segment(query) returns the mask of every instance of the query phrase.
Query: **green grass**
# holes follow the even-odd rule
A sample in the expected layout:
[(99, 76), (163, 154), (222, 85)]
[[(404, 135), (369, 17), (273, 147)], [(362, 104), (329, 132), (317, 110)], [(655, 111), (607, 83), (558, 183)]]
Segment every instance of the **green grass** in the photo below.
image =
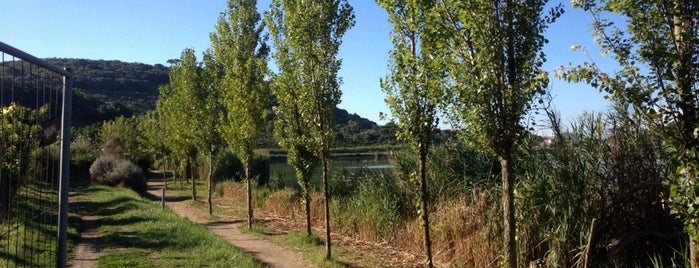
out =
[(98, 217), (99, 232), (104, 235), (104, 249), (105, 255), (98, 260), (97, 267), (262, 267), (266, 267), (254, 259), (248, 254), (232, 246), (227, 242), (202, 226), (191, 222), (178, 216), (168, 209), (162, 210), (158, 203), (139, 197), (134, 191), (97, 185), (93, 185), (79, 189), (83, 195), (78, 197), (78, 201), (75, 205), (84, 207)]
[[(11, 218), (4, 222), (0, 223), (0, 267), (13, 267), (17, 266), (34, 267), (56, 267), (57, 233), (57, 211), (49, 209), (57, 204), (58, 192), (50, 186), (42, 182), (31, 181), (17, 191), (16, 201), (13, 205)], [(72, 248), (79, 236), (80, 220), (74, 215), (69, 215), (67, 245), (68, 249)]]
[[(264, 227), (254, 226), (251, 230), (246, 227), (240, 227), (241, 232), (251, 234), (257, 237), (268, 240), (287, 247), (300, 254), (306, 259), (319, 267), (334, 268), (357, 267), (347, 262), (350, 260), (358, 260), (360, 257), (358, 252), (352, 252), (341, 246), (333, 244), (332, 251), (334, 257), (330, 260), (326, 260), (325, 255), (325, 243), (317, 235), (307, 236), (305, 232), (295, 231), (291, 231), (285, 234), (271, 236), (267, 235), (267, 231)], [(363, 265), (370, 267), (380, 266), (381, 262), (367, 263), (372, 261), (363, 256)]]

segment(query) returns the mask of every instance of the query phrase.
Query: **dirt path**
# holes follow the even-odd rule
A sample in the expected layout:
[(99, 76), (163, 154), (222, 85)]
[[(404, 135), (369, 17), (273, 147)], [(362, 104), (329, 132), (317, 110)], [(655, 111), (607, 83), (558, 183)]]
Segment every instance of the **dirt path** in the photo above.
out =
[[(166, 195), (166, 204), (176, 213), (194, 222), (204, 225), (216, 234), (230, 242), (234, 246), (242, 249), (251, 254), (260, 261), (274, 268), (296, 268), (315, 267), (311, 263), (305, 260), (298, 254), (290, 250), (270, 242), (248, 234), (244, 234), (239, 231), (239, 227), (245, 224), (243, 220), (224, 217), (220, 217), (216, 220), (208, 219), (207, 214), (199, 209), (188, 206), (185, 200)], [(151, 179), (148, 184), (150, 193), (159, 201), (162, 194), (162, 180), (157, 180)]]
[[(83, 222), (83, 230), (81, 230), (79, 242), (74, 246), (72, 253), (73, 258), (69, 261), (68, 266), (78, 268), (87, 268), (96, 267), (97, 260), (103, 255), (102, 249), (103, 247), (103, 236), (98, 231), (97, 217), (89, 214), (84, 208), (77, 208), (77, 213), (80, 215)], [(70, 203), (75, 202), (71, 200)]]

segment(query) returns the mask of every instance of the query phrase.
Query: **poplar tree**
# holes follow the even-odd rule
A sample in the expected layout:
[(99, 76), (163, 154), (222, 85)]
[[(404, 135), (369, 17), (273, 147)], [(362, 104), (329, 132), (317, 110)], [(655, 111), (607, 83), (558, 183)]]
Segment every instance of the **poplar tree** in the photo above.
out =
[[(209, 170), (208, 178), (209, 188), (208, 202), (209, 206), (209, 213), (212, 213), (211, 191), (212, 179), (212, 171), (214, 167), (213, 156), (217, 149), (223, 144), (219, 129), (221, 118), (220, 113), (223, 109), (218, 101), (220, 99), (216, 81), (217, 71), (216, 63), (208, 52), (204, 56), (207, 65), (202, 66), (197, 60), (193, 49), (186, 49), (182, 52), (181, 61), (171, 68), (169, 87), (163, 87), (160, 104), (166, 124), (166, 128), (171, 139), (169, 143), (173, 150), (187, 156), (189, 168), (199, 151), (204, 151), (208, 152)], [(192, 199), (196, 201), (196, 186), (195, 179), (192, 179)]]
[[(295, 83), (276, 87), (282, 91), (294, 91), (309, 98), (299, 99), (310, 104), (300, 104), (296, 107), (310, 105), (308, 112), (299, 113), (301, 126), (309, 130), (306, 142), (312, 143), (310, 153), (319, 157), (322, 168), (325, 216), (326, 259), (331, 259), (331, 245), (329, 212), (328, 163), (330, 159), (330, 145), (334, 136), (335, 121), (334, 116), (335, 110), (340, 101), (341, 94), (340, 87), (341, 82), (337, 75), (342, 62), (337, 56), (343, 35), (354, 25), (354, 16), (352, 7), (344, 0), (326, 0), (322, 1), (304, 0), (273, 0), (268, 16), (269, 24), (277, 54), (275, 58), (278, 66), (287, 65), (287, 68), (280, 67), (280, 76), (290, 76), (294, 78), (284, 78), (279, 81), (295, 80)], [(279, 99), (281, 105), (287, 100)], [(291, 85), (298, 89), (288, 89)], [(288, 69), (291, 64), (295, 69)], [(303, 142), (301, 139), (293, 142)]]
[[(171, 149), (178, 159), (184, 159), (180, 166), (184, 172), (183, 176), (188, 177), (191, 171), (191, 163), (197, 152), (196, 145), (192, 143), (193, 135), (190, 123), (196, 119), (191, 111), (194, 106), (191, 96), (196, 90), (198, 82), (198, 68), (195, 55), (193, 49), (185, 49), (182, 53), (180, 58), (171, 68), (169, 75), (170, 79), (169, 84), (160, 87), (160, 96), (158, 102), (158, 107), (161, 112), (161, 119), (164, 120), (166, 133), (168, 138), (165, 141), (166, 145)], [(192, 181), (192, 199), (196, 201), (196, 189)], [(180, 189), (183, 184), (180, 178)]]
[(488, 151), (498, 159), (501, 167), (504, 240), (504, 248), (507, 264), (511, 267), (517, 267), (516, 234), (514, 199), (515, 166), (513, 162), (513, 149), (527, 131), (522, 123), (523, 117), (532, 106), (532, 100), (538, 95), (544, 94), (549, 81), (548, 74), (541, 68), (545, 58), (542, 48), (547, 41), (543, 34), (549, 24), (553, 23), (563, 12), (561, 5), (551, 9), (547, 15), (542, 14), (548, 0), (531, 0), (527, 1), (509, 0), (472, 0), (468, 1), (448, 0), (440, 0), (444, 5), (443, 11), (445, 31), (450, 33), (449, 43), (442, 47), (452, 56), (448, 64), (454, 84), (454, 96), (451, 114), (456, 125), (463, 127), (463, 132), (477, 146)]
[(215, 165), (214, 157), (226, 143), (223, 138), (223, 132), (222, 128), (225, 117), (225, 107), (221, 101), (222, 97), (221, 84), (220, 82), (223, 75), (223, 68), (220, 63), (216, 60), (211, 49), (208, 49), (203, 56), (203, 61), (204, 65), (200, 72), (199, 83), (200, 81), (200, 92), (196, 96), (195, 114), (199, 119), (194, 123), (196, 140), (200, 149), (208, 153), (207, 194), (207, 201), (209, 214), (213, 214), (212, 192), (214, 183), (213, 176)]
[[(607, 72), (592, 62), (562, 70), (558, 75), (572, 82), (584, 81), (601, 91), (606, 92), (610, 99), (628, 108), (645, 121), (645, 125), (661, 137), (674, 172), (667, 181), (670, 189), (667, 200), (673, 213), (681, 217), (689, 237), (690, 267), (699, 267), (699, 184), (697, 180), (699, 176), (699, 92), (697, 83), (699, 75), (699, 5), (696, 1), (676, 0), (659, 1), (637, 0), (580, 0), (573, 2), (574, 7), (584, 9), (592, 15), (593, 38), (601, 48), (603, 54), (611, 54), (621, 68), (615, 72)], [(621, 28), (611, 20), (605, 18), (609, 13), (625, 19), (625, 27)]]
[(421, 218), (424, 232), (423, 236), (427, 267), (433, 267), (431, 247), (429, 213), (429, 190), (427, 186), (427, 159), (433, 137), (439, 121), (438, 108), (446, 101), (445, 79), (446, 75), (443, 58), (437, 49), (440, 42), (439, 34), (436, 30), (437, 13), (435, 7), (437, 1), (431, 0), (406, 1), (398, 0), (377, 0), (380, 6), (388, 11), (390, 23), (394, 26), (390, 37), (394, 47), (390, 55), (392, 61), (390, 65), (391, 74), (381, 81), (381, 86), (387, 95), (386, 101), (390, 108), (392, 115), (398, 119), (398, 138), (407, 142), (418, 156), (418, 172), (415, 179), (419, 182), (420, 192), (419, 214)]
[(222, 100), (227, 112), (224, 130), (225, 138), (233, 150), (242, 161), (244, 165), (247, 188), (247, 206), (248, 228), (252, 228), (253, 215), (252, 200), (252, 175), (251, 168), (254, 155), (254, 150), (265, 125), (271, 99), (268, 85), (264, 81), (265, 76), (268, 72), (267, 61), (269, 50), (265, 42), (266, 38), (262, 33), (264, 25), (256, 8), (256, 0), (229, 0), (227, 10), (219, 18), (216, 28), (216, 32), (209, 35), (216, 58), (223, 68), (223, 75), (221, 83)]

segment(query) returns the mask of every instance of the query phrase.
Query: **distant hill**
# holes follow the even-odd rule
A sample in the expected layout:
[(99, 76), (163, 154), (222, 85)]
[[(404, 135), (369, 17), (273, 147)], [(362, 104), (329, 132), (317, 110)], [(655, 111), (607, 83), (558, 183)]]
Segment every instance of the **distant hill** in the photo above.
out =
[[(69, 68), (74, 75), (73, 125), (79, 127), (85, 126), (122, 116), (130, 116), (144, 113), (155, 108), (158, 93), (158, 87), (169, 82), (169, 68), (160, 64), (152, 65), (140, 63), (130, 63), (114, 60), (103, 60), (48, 58), (47, 61), (55, 65)], [(336, 115), (337, 129), (337, 144), (343, 146), (395, 143), (395, 125), (378, 126), (375, 122), (342, 109), (337, 109)], [(270, 123), (261, 141), (266, 147), (277, 147), (272, 137), (272, 124)]]
[(73, 87), (76, 91), (73, 110), (74, 126), (83, 126), (101, 122), (105, 120), (109, 120), (121, 115), (128, 116), (145, 113), (145, 111), (154, 109), (158, 94), (158, 87), (163, 84), (167, 84), (169, 80), (168, 73), (170, 69), (160, 64), (152, 65), (140, 63), (129, 63), (113, 60), (64, 59), (60, 58), (50, 58), (45, 60), (55, 65), (69, 68), (74, 75)]

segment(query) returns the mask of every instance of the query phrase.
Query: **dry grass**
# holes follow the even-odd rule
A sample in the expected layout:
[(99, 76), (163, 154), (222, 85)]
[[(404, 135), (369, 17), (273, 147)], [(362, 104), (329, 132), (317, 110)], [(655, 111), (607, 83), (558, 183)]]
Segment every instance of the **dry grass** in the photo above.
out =
[[(436, 210), (431, 213), (431, 232), (435, 259), (439, 266), (491, 267), (496, 266), (500, 258), (499, 251), (500, 237), (497, 233), (496, 227), (487, 218), (495, 212), (491, 209), (498, 206), (494, 199), (485, 193), (477, 193), (473, 192), (472, 196), (462, 198), (458, 200), (438, 205)], [(397, 224), (392, 233), (381, 236), (370, 219), (344, 214), (337, 210), (332, 216), (333, 232), (350, 238), (368, 243), (377, 244), (403, 251), (415, 256), (423, 256), (423, 234), (421, 221), (417, 219), (409, 219)], [(276, 216), (293, 220), (300, 220), (304, 217), (303, 205), (301, 195), (291, 190), (280, 190), (271, 194), (264, 203), (263, 210)], [(323, 203), (322, 194), (317, 193), (312, 196), (311, 206), (313, 226), (323, 226)], [(238, 196), (242, 191), (229, 187), (225, 191), (236, 190), (224, 196)]]

